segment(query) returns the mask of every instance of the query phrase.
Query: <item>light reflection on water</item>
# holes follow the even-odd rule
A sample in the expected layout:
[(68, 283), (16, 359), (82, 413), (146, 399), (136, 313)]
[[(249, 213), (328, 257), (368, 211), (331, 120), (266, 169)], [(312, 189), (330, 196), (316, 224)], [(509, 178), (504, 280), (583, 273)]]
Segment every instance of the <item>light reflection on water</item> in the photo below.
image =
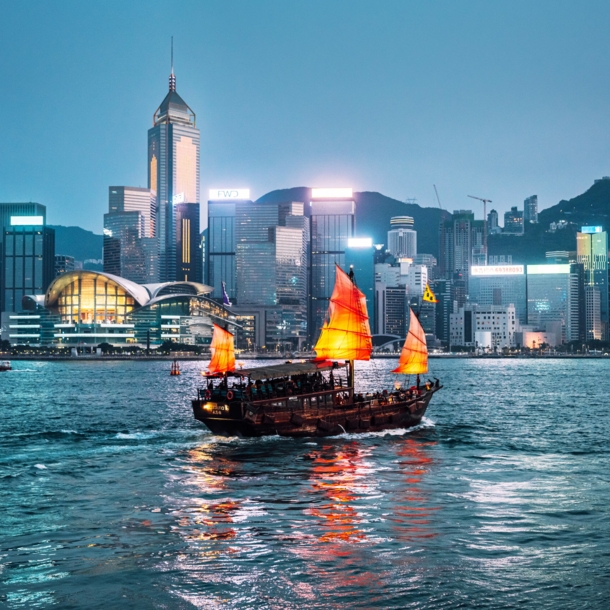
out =
[[(360, 607), (429, 608), (494, 607), (603, 608), (610, 591), (609, 458), (608, 363), (569, 361), (433, 361), (430, 366), (446, 387), (434, 397), (427, 419), (417, 430), (345, 435), (331, 439), (217, 439), (193, 420), (188, 401), (200, 380), (201, 363), (185, 363), (180, 378), (169, 378), (166, 363), (17, 363), (19, 374), (0, 378), (0, 603), (10, 608), (73, 608)], [(393, 383), (390, 360), (359, 364), (361, 389)]]

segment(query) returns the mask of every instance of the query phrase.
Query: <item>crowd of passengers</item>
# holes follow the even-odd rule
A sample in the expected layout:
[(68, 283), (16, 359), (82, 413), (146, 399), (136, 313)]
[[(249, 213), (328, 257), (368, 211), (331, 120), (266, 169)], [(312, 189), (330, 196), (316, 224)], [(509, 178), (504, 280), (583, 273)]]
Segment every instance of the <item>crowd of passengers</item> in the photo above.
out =
[[(332, 370), (327, 380), (319, 371), (312, 374), (303, 374), (280, 378), (269, 379), (265, 381), (259, 380), (253, 382), (249, 379), (247, 383), (243, 382), (229, 386), (227, 377), (223, 377), (220, 383), (215, 386), (212, 377), (209, 381), (207, 388), (210, 398), (214, 395), (225, 397), (230, 390), (235, 398), (239, 398), (243, 395), (247, 400), (261, 400), (305, 394), (313, 394), (325, 391), (347, 389), (347, 382), (340, 377), (335, 378)], [(354, 394), (354, 403), (364, 402), (372, 399), (387, 400), (392, 396), (399, 400), (407, 400), (419, 396), (424, 389), (428, 390), (434, 387), (439, 387), (439, 379), (434, 382), (428, 380), (423, 386), (418, 383), (410, 388), (398, 389), (391, 393), (386, 390), (365, 396), (361, 394)]]

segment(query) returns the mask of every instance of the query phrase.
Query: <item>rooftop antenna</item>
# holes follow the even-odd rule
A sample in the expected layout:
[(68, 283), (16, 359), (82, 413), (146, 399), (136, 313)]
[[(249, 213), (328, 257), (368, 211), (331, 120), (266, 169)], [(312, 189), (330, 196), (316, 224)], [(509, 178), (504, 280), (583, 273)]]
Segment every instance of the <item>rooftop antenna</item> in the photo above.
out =
[(169, 87), (170, 91), (175, 91), (176, 89), (176, 78), (174, 74), (174, 62), (173, 39), (173, 35), (171, 38), (171, 73), (169, 79)]

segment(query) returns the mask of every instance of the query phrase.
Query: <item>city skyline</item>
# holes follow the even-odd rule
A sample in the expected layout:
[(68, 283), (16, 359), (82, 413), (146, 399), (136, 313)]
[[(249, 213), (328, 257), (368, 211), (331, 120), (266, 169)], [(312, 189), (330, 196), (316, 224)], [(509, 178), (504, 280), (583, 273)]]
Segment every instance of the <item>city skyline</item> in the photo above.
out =
[[(108, 184), (146, 185), (146, 169), (140, 155), (155, 104), (163, 92), (170, 65), (169, 36), (176, 35), (176, 70), (183, 95), (197, 112), (202, 136), (200, 188), (249, 187), (255, 198), (278, 187), (351, 185), (356, 191), (377, 190), (400, 200), (415, 196), (421, 206), (436, 206), (432, 184), (437, 184), (444, 209), (472, 208), (478, 220), (483, 212), (467, 201), (467, 193), (490, 198), (500, 215), (537, 193), (540, 210), (583, 191), (594, 179), (610, 173), (603, 127), (610, 90), (603, 67), (608, 46), (602, 24), (610, 9), (602, 3), (591, 3), (588, 13), (566, 4), (492, 7), (475, 2), (457, 7), (441, 2), (425, 7), (388, 2), (371, 14), (367, 2), (323, 4), (313, 2), (305, 6), (270, 3), (233, 10), (218, 3), (194, 7), (187, 19), (177, 15), (167, 19), (161, 4), (120, 6), (53, 8), (55, 28), (47, 28), (47, 8), (40, 4), (35, 12), (16, 5), (5, 9), (0, 46), (10, 60), (0, 68), (3, 81), (11, 84), (3, 101), (5, 115), (25, 119), (9, 122), (0, 150), (3, 156), (1, 201), (38, 201), (50, 207), (50, 224), (77, 225), (100, 233)], [(157, 45), (141, 44), (155, 23)], [(561, 41), (586, 38), (586, 44), (567, 46)]]

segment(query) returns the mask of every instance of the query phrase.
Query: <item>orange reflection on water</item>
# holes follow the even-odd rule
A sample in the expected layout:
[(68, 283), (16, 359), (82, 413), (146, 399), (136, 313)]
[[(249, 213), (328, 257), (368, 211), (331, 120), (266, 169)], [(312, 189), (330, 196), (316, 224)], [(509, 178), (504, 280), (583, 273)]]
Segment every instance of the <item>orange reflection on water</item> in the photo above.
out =
[(391, 518), (397, 531), (396, 537), (401, 540), (411, 540), (417, 538), (429, 538), (438, 535), (429, 527), (431, 515), (441, 507), (430, 506), (428, 494), (422, 486), (422, 481), (434, 463), (433, 459), (426, 447), (434, 446), (435, 442), (421, 442), (413, 438), (406, 437), (396, 452), (399, 459), (397, 463), (404, 483), (396, 494), (398, 501)]

